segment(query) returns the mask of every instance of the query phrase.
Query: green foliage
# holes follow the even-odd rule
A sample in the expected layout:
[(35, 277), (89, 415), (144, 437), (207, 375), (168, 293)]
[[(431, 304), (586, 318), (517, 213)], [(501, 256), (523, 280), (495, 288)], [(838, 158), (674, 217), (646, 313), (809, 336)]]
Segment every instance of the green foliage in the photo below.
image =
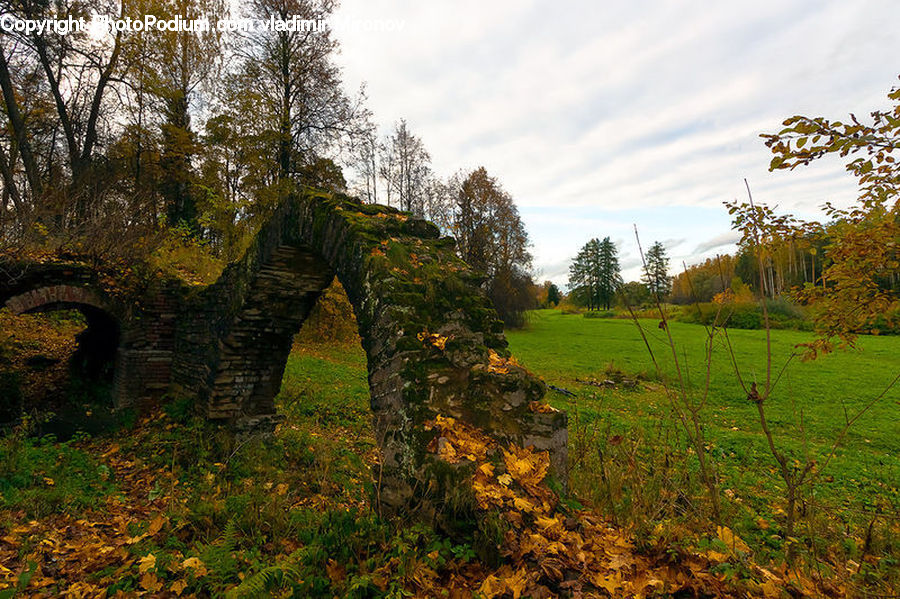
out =
[(643, 278), (651, 295), (657, 298), (661, 301), (667, 297), (671, 289), (671, 282), (668, 273), (668, 268), (669, 260), (665, 248), (659, 241), (653, 243), (644, 256)]
[(163, 406), (164, 413), (173, 421), (180, 424), (187, 424), (196, 414), (195, 408), (196, 404), (195, 399), (189, 396), (177, 396), (169, 399)]
[(237, 587), (229, 591), (225, 596), (230, 599), (252, 598), (271, 595), (276, 591), (288, 586), (301, 582), (301, 573), (295, 568), (288, 565), (277, 565), (267, 567), (247, 578)]
[(800, 237), (828, 240), (820, 281), (815, 279), (796, 294), (801, 300), (812, 305), (817, 338), (806, 345), (808, 358), (831, 351), (835, 346), (853, 346), (859, 331), (868, 329), (879, 318), (885, 319), (889, 328), (896, 325), (889, 316), (899, 298), (900, 257), (897, 246), (900, 235), (900, 164), (892, 153), (900, 141), (900, 87), (894, 87), (887, 96), (893, 105), (890, 110), (873, 110), (870, 122), (862, 122), (852, 113), (846, 122), (819, 117), (793, 116), (784, 121), (784, 127), (779, 133), (762, 135), (773, 154), (769, 170), (798, 168), (829, 155), (856, 156), (846, 164), (846, 170), (857, 178), (859, 189), (858, 204), (847, 209), (837, 209), (829, 203), (824, 207), (829, 223), (805, 223), (788, 216), (775, 216), (771, 209), (750, 204), (730, 204), (729, 209), (735, 216), (735, 224), (764, 256), (770, 254), (772, 247)]
[(635, 310), (639, 310), (649, 305), (652, 298), (650, 290), (644, 283), (635, 281), (624, 283), (619, 289), (617, 295), (617, 305), (627, 309)]
[(602, 308), (609, 311), (617, 291), (622, 283), (618, 258), (618, 250), (608, 236), (601, 241), (595, 238), (583, 246), (570, 267), (569, 286), (571, 300), (575, 303), (586, 307), (590, 310)]
[(673, 279), (671, 301), (677, 304), (688, 304), (696, 302), (711, 302), (716, 295), (727, 290), (735, 276), (735, 260), (732, 256), (725, 254), (689, 267), (684, 271), (677, 274)]
[(351, 304), (341, 283), (336, 278), (322, 294), (306, 319), (296, 340), (299, 343), (360, 343), (356, 318)]
[[(675, 316), (676, 320), (687, 323), (722, 326), (731, 328), (760, 330), (764, 328), (765, 320), (760, 302), (744, 302), (724, 303), (706, 302), (682, 307)], [(785, 298), (780, 298), (773, 300), (765, 299), (769, 315), (770, 326), (775, 329), (810, 330), (810, 325), (802, 308), (795, 305)]]
[(512, 197), (504, 190), (496, 178), (490, 176), (484, 167), (480, 167), (467, 175), (456, 187), (454, 213), (452, 231), (456, 238), (458, 254), (472, 268), (485, 274), (487, 278), (484, 287), (500, 317), (508, 327), (520, 327), (524, 325), (524, 312), (536, 305), (530, 272), (532, 257), (528, 249), (528, 235)]
[(0, 507), (5, 509), (22, 510), (31, 518), (39, 518), (55, 513), (67, 513), (77, 516), (87, 509), (95, 506), (96, 502), (114, 492), (115, 488), (108, 469), (78, 447), (83, 437), (77, 436), (65, 443), (57, 443), (53, 436), (36, 439), (27, 436), (27, 422), (13, 434), (0, 439)]
[(168, 230), (160, 243), (148, 260), (149, 265), (169, 275), (177, 277), (193, 284), (211, 284), (217, 280), (225, 266), (225, 261), (213, 255), (208, 245), (194, 237), (194, 232), (185, 226), (179, 225)]
[(562, 298), (561, 292), (555, 284), (551, 283), (547, 290), (547, 299), (548, 307), (553, 307), (557, 306), (560, 302)]

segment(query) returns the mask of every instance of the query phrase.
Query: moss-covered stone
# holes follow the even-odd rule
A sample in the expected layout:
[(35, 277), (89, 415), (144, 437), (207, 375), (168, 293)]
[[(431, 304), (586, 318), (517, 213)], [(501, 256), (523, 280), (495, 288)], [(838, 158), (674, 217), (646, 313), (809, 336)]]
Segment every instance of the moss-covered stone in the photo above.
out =
[[(237, 428), (258, 427), (273, 423), (274, 403), (293, 338), (322, 291), (337, 275), (352, 303), (367, 356), (373, 417), (383, 459), (375, 478), (382, 486), (374, 491), (380, 506), (390, 513), (414, 513), (444, 521), (447, 529), (461, 529), (458, 520), (467, 518), (471, 496), (466, 483), (471, 473), (464, 465), (448, 466), (426, 451), (435, 434), (425, 426), (439, 415), (449, 415), (484, 429), (497, 440), (538, 446), (551, 452), (556, 478), (565, 481), (566, 414), (534, 413), (531, 406), (544, 395), (544, 383), (519, 367), (492, 368), (490, 354), (508, 357), (501, 322), (481, 288), (484, 278), (455, 256), (455, 243), (432, 224), (390, 207), (363, 204), (353, 198), (308, 189), (281, 202), (238, 262), (229, 265), (215, 284), (202, 288), (166, 284), (142, 289), (133, 302), (109, 302), (126, 329), (135, 333), (128, 340), (121, 368), (141, 385), (154, 350), (167, 360), (160, 389), (195, 396), (200, 410), (209, 418), (227, 421)], [(101, 275), (88, 265), (23, 265), (30, 277), (0, 279), (0, 303), (62, 280), (102, 290)]]

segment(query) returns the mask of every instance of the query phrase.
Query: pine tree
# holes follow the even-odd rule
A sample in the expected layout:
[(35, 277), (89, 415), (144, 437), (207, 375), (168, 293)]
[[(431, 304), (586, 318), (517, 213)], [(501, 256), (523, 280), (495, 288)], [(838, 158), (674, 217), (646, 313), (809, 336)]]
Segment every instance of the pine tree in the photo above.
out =
[(597, 295), (598, 283), (598, 254), (599, 240), (592, 239), (581, 248), (570, 267), (569, 286), (571, 297), (575, 303), (586, 306), (590, 311), (598, 307)]
[(618, 260), (617, 249), (607, 236), (601, 241), (595, 238), (586, 243), (579, 252), (570, 268), (569, 286), (575, 301), (593, 310), (602, 308), (608, 310), (613, 302), (617, 291), (622, 282)]
[(644, 274), (643, 278), (651, 294), (660, 298), (668, 296), (671, 290), (671, 281), (668, 274), (668, 267), (669, 259), (666, 253), (665, 247), (661, 243), (657, 241), (648, 250), (645, 257)]
[(561, 295), (558, 287), (555, 284), (551, 283), (547, 288), (547, 302), (548, 306), (557, 306), (561, 300)]
[(606, 237), (599, 243), (598, 250), (599, 259), (598, 282), (598, 299), (600, 304), (602, 304), (605, 310), (609, 310), (615, 299), (615, 295), (622, 284), (617, 248), (610, 238)]

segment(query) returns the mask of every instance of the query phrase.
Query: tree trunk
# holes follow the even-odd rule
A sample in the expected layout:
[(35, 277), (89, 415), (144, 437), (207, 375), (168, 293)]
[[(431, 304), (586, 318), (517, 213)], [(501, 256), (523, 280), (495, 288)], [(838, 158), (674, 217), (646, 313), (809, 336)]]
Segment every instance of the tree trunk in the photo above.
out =
[(18, 108), (5, 54), (0, 47), (0, 86), (2, 90), (5, 106), (26, 173), (26, 177), (32, 192), (33, 203), (42, 195), (42, 184), (36, 162), (33, 156), (24, 121)]

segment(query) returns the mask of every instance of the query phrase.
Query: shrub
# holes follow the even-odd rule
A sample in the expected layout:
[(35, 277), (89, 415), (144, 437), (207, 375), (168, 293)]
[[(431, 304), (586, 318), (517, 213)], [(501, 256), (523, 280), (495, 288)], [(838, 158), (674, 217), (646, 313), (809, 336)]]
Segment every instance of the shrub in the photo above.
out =
[[(731, 328), (744, 329), (762, 329), (765, 325), (765, 320), (761, 304), (754, 302), (741, 302), (727, 303), (706, 302), (682, 307), (675, 317), (677, 321), (695, 324), (727, 326)], [(809, 330), (809, 324), (802, 309), (782, 298), (766, 301), (771, 329), (788, 329)]]
[(598, 318), (611, 318), (615, 317), (615, 312), (611, 310), (605, 310), (601, 311), (589, 311), (584, 313), (584, 317), (593, 319)]
[(557, 307), (564, 315), (582, 314), (584, 311), (584, 309), (578, 306), (566, 298), (559, 303)]
[(900, 334), (900, 303), (891, 310), (884, 314), (878, 316), (871, 324), (870, 332), (874, 334), (892, 334), (890, 335)]

